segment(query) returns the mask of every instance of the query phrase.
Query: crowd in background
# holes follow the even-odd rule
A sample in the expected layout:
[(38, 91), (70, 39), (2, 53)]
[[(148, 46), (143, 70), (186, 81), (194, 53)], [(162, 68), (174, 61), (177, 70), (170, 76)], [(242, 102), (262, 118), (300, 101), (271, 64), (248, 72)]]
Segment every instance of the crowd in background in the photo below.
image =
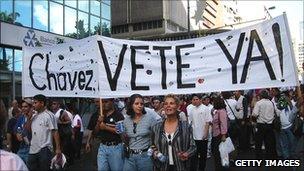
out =
[[(37, 95), (32, 98), (26, 98), (19, 102), (14, 100), (8, 111), (2, 109), (2, 115), (6, 116), (5, 128), (1, 132), (1, 148), (17, 154), (24, 162), (30, 170), (48, 170), (54, 155), (63, 153), (67, 160), (66, 169), (82, 157), (82, 153), (90, 152), (98, 170), (205, 170), (207, 158), (213, 157), (215, 170), (228, 170), (229, 168), (222, 166), (218, 148), (220, 143), (226, 141), (227, 136), (231, 138), (236, 150), (230, 154), (231, 167), (241, 152), (254, 151), (256, 159), (296, 159), (304, 156), (302, 139), (304, 131), (303, 122), (304, 113), (303, 96), (294, 88), (272, 88), (268, 89), (199, 94), (154, 96), (144, 97), (139, 94), (134, 94), (128, 98), (112, 99), (97, 99), (91, 100), (96, 106), (95, 112), (91, 113), (90, 121), (86, 129), (88, 133), (83, 144), (83, 138), (85, 129), (79, 109), (80, 104), (74, 103), (67, 103), (64, 99), (56, 98), (48, 98), (42, 95)], [(276, 120), (280, 120), (278, 129), (277, 127)]]

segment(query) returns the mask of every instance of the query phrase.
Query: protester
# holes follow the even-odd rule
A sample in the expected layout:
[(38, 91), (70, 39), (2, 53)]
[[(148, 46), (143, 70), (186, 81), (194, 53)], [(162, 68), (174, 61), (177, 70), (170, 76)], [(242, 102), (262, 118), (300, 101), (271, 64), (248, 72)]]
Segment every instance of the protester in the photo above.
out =
[(104, 99), (103, 101), (102, 99), (103, 110), (103, 114), (99, 116), (99, 118), (96, 125), (96, 135), (99, 139), (100, 141), (100, 145), (98, 151), (97, 160), (98, 170), (107, 171), (115, 171), (122, 170), (123, 168), (123, 150), (122, 141), (119, 135), (117, 134), (115, 126), (117, 122), (121, 121), (124, 119), (123, 115), (116, 110), (115, 111), (114, 104), (114, 99)]
[[(194, 155), (196, 150), (194, 139), (193, 139), (191, 126), (185, 121), (179, 120), (179, 110), (178, 112), (179, 104), (179, 100), (176, 96), (172, 95), (167, 95), (164, 100), (164, 108), (166, 116), (167, 116), (165, 120), (157, 124), (153, 127), (153, 131), (152, 138), (153, 142), (152, 143), (154, 162), (156, 170), (180, 171), (189, 170), (190, 168), (190, 157)], [(165, 161), (161, 161), (158, 157), (158, 152), (167, 157)]]
[(33, 103), (32, 99), (28, 98), (25, 98), (22, 102), (22, 116), (19, 117), (16, 124), (15, 128), (16, 132), (16, 136), (18, 140), (20, 143), (19, 149), (17, 153), (19, 157), (21, 157), (23, 161), (27, 164), (30, 147), (30, 145), (29, 143), (31, 139), (31, 128), (30, 130), (31, 124), (31, 119), (34, 112), (33, 109)]
[(72, 125), (73, 115), (69, 112), (68, 111), (61, 108), (60, 109), (62, 101), (60, 99), (56, 98), (54, 99), (52, 99), (51, 108), (52, 111), (55, 116), (57, 122), (58, 128), (58, 132), (60, 137), (61, 147), (62, 152), (66, 155), (67, 159), (67, 163), (68, 165), (72, 165), (74, 161), (73, 152), (72, 135), (73, 137)]
[(96, 111), (92, 114), (89, 120), (89, 123), (87, 127), (88, 131), (88, 136), (85, 148), (86, 153), (90, 153), (90, 162), (91, 160), (95, 168), (96, 166), (97, 168), (97, 158), (98, 150), (100, 145), (100, 141), (97, 137), (96, 135), (97, 131), (95, 131), (95, 128), (97, 124), (98, 119), (100, 115), (100, 104), (101, 102), (99, 98), (95, 98), (94, 100), (95, 108)]
[(32, 138), (30, 144), (30, 148), (28, 160), (28, 166), (30, 170), (49, 170), (51, 162), (52, 157), (53, 143), (53, 139), (54, 137), (56, 148), (56, 155), (61, 155), (60, 141), (59, 136), (57, 129), (57, 124), (56, 120), (54, 116), (50, 111), (46, 109), (46, 98), (43, 94), (39, 94), (34, 96), (34, 102), (33, 104), (34, 108), (38, 113), (32, 116), (32, 121), (31, 126)]
[[(13, 170), (16, 171), (28, 171), (28, 169), (21, 158), (17, 155), (13, 153), (5, 151), (1, 149), (0, 150), (0, 170), (7, 171)], [(2, 99), (0, 99), (0, 132), (4, 129), (6, 121), (7, 115)]]
[(226, 105), (223, 99), (219, 96), (213, 99), (213, 105), (214, 107), (212, 125), (212, 136), (213, 136), (211, 145), (213, 157), (214, 157), (214, 162), (215, 170), (217, 171), (221, 171), (227, 169), (221, 166), (221, 159), (219, 151), (219, 144), (226, 141), (228, 130), (227, 123), (228, 125), (228, 119), (226, 109)]
[(234, 92), (235, 98), (236, 102), (237, 100), (236, 108), (240, 110), (238, 110), (236, 111), (237, 121), (236, 119), (239, 130), (239, 136), (238, 141), (239, 145), (239, 149), (243, 151), (246, 151), (248, 148), (249, 147), (246, 141), (247, 133), (247, 122), (248, 108), (248, 104), (247, 97), (246, 99), (243, 95), (243, 91), (238, 90)]
[(126, 138), (127, 136), (127, 141), (123, 142), (130, 148), (128, 156), (130, 157), (126, 156), (124, 162), (124, 169), (122, 170), (128, 171), (139, 170), (152, 171), (153, 166), (151, 158), (147, 155), (147, 151), (151, 144), (151, 127), (157, 123), (156, 117), (146, 112), (144, 105), (143, 97), (138, 94), (133, 94), (129, 99), (127, 107), (127, 116), (124, 121), (125, 133)]
[(255, 147), (256, 159), (263, 159), (264, 157), (262, 153), (262, 144), (264, 141), (266, 154), (265, 159), (275, 159), (276, 157), (276, 151), (275, 149), (276, 145), (274, 132), (273, 128), (273, 124), (272, 124), (275, 117), (275, 112), (279, 116), (280, 111), (277, 109), (273, 102), (269, 100), (269, 94), (267, 90), (264, 90), (260, 92), (260, 96), (261, 100), (258, 101), (255, 106), (253, 110), (252, 116), (256, 118), (257, 122), (257, 130), (255, 139)]
[(161, 98), (156, 96), (152, 98), (152, 106), (154, 110), (157, 114), (163, 118), (165, 117), (163, 107), (163, 102)]
[(12, 111), (13, 118), (9, 119), (7, 127), (7, 149), (12, 152), (16, 154), (19, 148), (20, 143), (17, 139), (16, 134), (15, 127), (18, 119), (21, 115), (21, 110), (18, 109), (20, 108), (14, 108)]
[[(209, 124), (209, 128), (208, 135), (207, 140), (208, 138), (207, 149), (207, 158), (210, 158), (211, 156), (211, 149), (212, 133), (212, 126), (213, 125)], [(209, 108), (210, 112), (211, 115), (211, 113), (214, 109), (213, 110), (213, 105), (211, 104), (211, 100), (209, 95), (207, 94), (203, 94), (202, 97), (202, 104)]]
[(71, 113), (73, 116), (72, 124), (73, 132), (72, 140), (73, 146), (73, 153), (74, 151), (73, 157), (80, 159), (81, 148), (82, 144), (83, 134), (84, 130), (82, 120), (79, 114), (78, 110), (73, 103), (69, 103), (67, 106), (67, 111)]
[(11, 106), (8, 111), (8, 120), (12, 118), (13, 118), (13, 109), (17, 110), (17, 108), (20, 112), (21, 110), (19, 107), (18, 101), (15, 99), (14, 99), (11, 104)]
[(192, 124), (191, 125), (193, 130), (193, 138), (194, 138), (197, 149), (197, 151), (195, 157), (193, 158), (193, 162), (191, 170), (197, 170), (197, 166), (200, 170), (205, 170), (207, 154), (207, 146), (208, 140), (209, 126), (212, 121), (211, 110), (206, 106), (202, 104), (201, 98), (198, 94), (193, 94), (191, 97), (194, 107), (190, 109), (188, 113), (189, 117), (188, 121)]

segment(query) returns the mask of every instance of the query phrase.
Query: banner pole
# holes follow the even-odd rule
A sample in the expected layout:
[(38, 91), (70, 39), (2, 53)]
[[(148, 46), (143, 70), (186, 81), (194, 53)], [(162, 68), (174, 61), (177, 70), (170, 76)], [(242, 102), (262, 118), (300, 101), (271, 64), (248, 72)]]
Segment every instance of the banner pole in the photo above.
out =
[(100, 115), (102, 119), (101, 120), (102, 123), (104, 120), (103, 109), (102, 100), (103, 99), (99, 98), (100, 108)]

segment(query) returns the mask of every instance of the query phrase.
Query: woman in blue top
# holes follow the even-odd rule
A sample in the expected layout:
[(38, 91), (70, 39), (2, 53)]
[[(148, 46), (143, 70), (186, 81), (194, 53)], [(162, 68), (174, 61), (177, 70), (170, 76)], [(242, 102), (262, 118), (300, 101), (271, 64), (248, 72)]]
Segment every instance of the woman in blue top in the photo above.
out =
[(22, 111), (23, 115), (22, 116), (18, 118), (15, 128), (17, 140), (20, 142), (19, 150), (18, 150), (17, 154), (27, 165), (27, 162), (29, 151), (30, 146), (29, 143), (31, 139), (30, 126), (31, 128), (31, 119), (33, 112), (32, 104), (33, 104), (31, 99), (27, 98), (23, 100), (22, 105)]
[(127, 139), (125, 143), (127, 143), (129, 147), (129, 156), (125, 156), (124, 167), (124, 171), (132, 171), (136, 170), (145, 171), (152, 171), (153, 165), (151, 158), (147, 155), (147, 151), (151, 144), (151, 134), (152, 126), (156, 124), (157, 121), (154, 115), (148, 112), (144, 108), (144, 104), (143, 97), (138, 94), (133, 94), (129, 99), (127, 106), (127, 116), (124, 121), (125, 132), (124, 136)]

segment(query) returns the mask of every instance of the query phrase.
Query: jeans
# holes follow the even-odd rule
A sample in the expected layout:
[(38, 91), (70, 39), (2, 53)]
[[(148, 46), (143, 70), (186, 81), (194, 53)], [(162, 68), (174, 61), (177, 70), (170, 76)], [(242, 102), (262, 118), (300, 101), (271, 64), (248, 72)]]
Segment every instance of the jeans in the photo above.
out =
[(153, 169), (153, 164), (151, 159), (150, 156), (147, 155), (147, 152), (143, 152), (142, 154), (130, 154), (130, 156), (129, 158), (125, 158), (124, 165), (123, 171), (152, 171)]
[(24, 162), (26, 165), (28, 162), (29, 151), (30, 147), (29, 146), (25, 146), (20, 148), (19, 149), (17, 153), (17, 154)]
[(43, 147), (38, 153), (34, 154), (29, 154), (28, 159), (28, 169), (32, 171), (46, 171), (50, 170), (50, 166), (52, 157), (52, 154), (49, 148), (47, 147)]
[(206, 140), (195, 140), (195, 143), (197, 147), (197, 151), (195, 157), (193, 159), (193, 164), (192, 162), (191, 170), (197, 170), (197, 167), (200, 171), (204, 171), (205, 170), (207, 155), (207, 145), (208, 141)]
[(289, 158), (295, 151), (295, 144), (296, 140), (291, 130), (291, 127), (290, 127), (286, 129), (282, 129), (279, 136), (279, 141), (282, 148), (281, 147), (283, 158), (285, 159)]
[(97, 159), (97, 163), (98, 169), (100, 171), (111, 171), (109, 170), (116, 171), (121, 171), (123, 168), (123, 148), (122, 144), (119, 144), (115, 146), (108, 146), (101, 144), (100, 145), (98, 151)]

